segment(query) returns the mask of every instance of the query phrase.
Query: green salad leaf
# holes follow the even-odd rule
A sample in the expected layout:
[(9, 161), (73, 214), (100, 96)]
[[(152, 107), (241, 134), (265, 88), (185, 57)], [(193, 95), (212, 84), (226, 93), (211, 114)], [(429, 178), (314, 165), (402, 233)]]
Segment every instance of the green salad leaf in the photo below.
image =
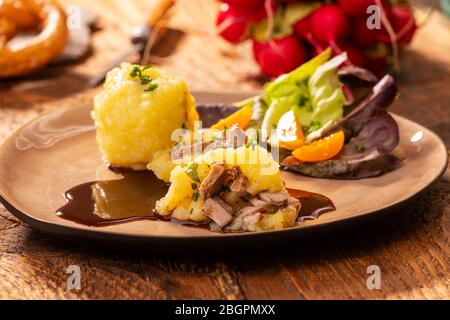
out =
[(271, 39), (278, 39), (286, 37), (293, 34), (293, 28), (295, 23), (311, 14), (316, 9), (322, 4), (316, 1), (317, 2), (304, 2), (292, 3), (280, 8), (275, 12), (273, 29), (268, 32), (268, 22), (266, 18), (254, 26), (252, 32), (252, 38), (260, 42), (265, 42)]
[(308, 81), (308, 87), (311, 105), (304, 106), (298, 105), (293, 109), (299, 117), (303, 126), (310, 126), (313, 122), (321, 124), (316, 130), (319, 130), (323, 127), (335, 121), (342, 119), (343, 115), (343, 107), (345, 103), (345, 96), (342, 89), (342, 85), (340, 82), (336, 71), (339, 66), (347, 60), (346, 54), (342, 54), (332, 59), (318, 68)]
[(262, 139), (270, 141), (271, 130), (276, 128), (279, 120), (285, 113), (293, 110), (299, 117), (306, 135), (313, 137), (318, 135), (313, 133), (343, 118), (343, 109), (345, 101), (345, 97), (337, 73), (337, 68), (348, 59), (345, 53), (335, 57), (330, 60), (331, 54), (331, 49), (327, 49), (319, 55), (290, 73), (281, 76), (274, 81), (267, 84), (264, 87), (262, 99), (268, 107), (263, 119), (261, 128), (262, 132)]

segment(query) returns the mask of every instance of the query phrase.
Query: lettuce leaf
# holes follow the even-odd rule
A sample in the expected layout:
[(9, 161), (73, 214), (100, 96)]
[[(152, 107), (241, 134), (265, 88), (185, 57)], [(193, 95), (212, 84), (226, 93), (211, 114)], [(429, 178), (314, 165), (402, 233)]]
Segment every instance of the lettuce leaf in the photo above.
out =
[(280, 39), (292, 35), (294, 31), (293, 29), (295, 24), (309, 15), (316, 9), (321, 6), (321, 2), (289, 3), (283, 10), (283, 6), (277, 10), (274, 15), (274, 26), (270, 33), (268, 29), (268, 22), (266, 18), (254, 26), (251, 32), (252, 38), (260, 42), (266, 42), (272, 39)]
[[(330, 60), (318, 68), (308, 81), (308, 88), (310, 96), (311, 106), (307, 105), (298, 105), (294, 110), (299, 117), (303, 126), (310, 126), (313, 122), (320, 125), (318, 130), (327, 125), (343, 118), (343, 109), (346, 99), (340, 82), (337, 73), (337, 68), (348, 59), (345, 53)], [(309, 135), (314, 134), (314, 131), (307, 134)]]
[[(327, 49), (319, 55), (290, 73), (281, 76), (274, 81), (265, 85), (263, 95), (263, 99), (266, 105), (269, 106), (262, 123), (262, 139), (271, 141), (271, 130), (275, 128), (282, 115), (293, 109), (299, 117), (304, 129), (308, 135), (329, 125), (342, 118), (345, 99), (341, 84), (338, 78), (337, 69), (347, 58), (346, 54), (340, 55), (330, 60), (331, 53), (331, 49)], [(310, 128), (315, 128), (311, 132)]]

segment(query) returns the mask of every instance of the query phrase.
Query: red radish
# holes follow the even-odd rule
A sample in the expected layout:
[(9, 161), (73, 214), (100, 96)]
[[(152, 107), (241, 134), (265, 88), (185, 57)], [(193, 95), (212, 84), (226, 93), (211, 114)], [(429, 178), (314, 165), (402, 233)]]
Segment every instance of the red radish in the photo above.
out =
[(222, 4), (218, 15), (216, 23), (219, 29), (221, 36), (226, 40), (232, 43), (238, 43), (246, 40), (247, 36), (247, 31), (249, 27), (250, 23), (255, 23), (261, 20), (265, 17), (265, 10), (263, 9), (256, 12), (248, 12), (243, 10), (239, 10), (232, 7), (227, 4)]
[(233, 7), (233, 8), (246, 10), (259, 9), (263, 7), (264, 5), (264, 1), (266, 0), (222, 0), (222, 2), (223, 2)]
[(359, 19), (354, 22), (353, 29), (353, 34), (352, 36), (354, 41), (359, 47), (364, 48), (368, 48), (374, 46), (378, 42), (379, 34), (380, 33), (378, 29), (370, 29), (367, 27), (367, 23), (366, 19)]
[(362, 17), (366, 16), (368, 7), (375, 4), (375, 0), (337, 0), (338, 4), (347, 15), (355, 17)]
[(373, 72), (378, 76), (380, 77), (385, 74), (386, 71), (388, 67), (388, 57), (386, 56), (382, 56), (372, 57), (366, 56), (365, 58), (367, 62), (367, 68)]
[[(396, 35), (398, 43), (405, 45), (410, 43), (415, 33), (417, 26), (414, 17), (410, 11), (403, 7), (397, 6), (393, 6), (393, 7), (386, 9), (386, 14), (389, 20)], [(382, 34), (379, 37), (381, 41), (387, 43), (391, 43), (391, 40), (387, 32), (384, 27)]]
[(272, 40), (265, 43), (253, 41), (253, 51), (255, 59), (261, 68), (262, 72), (268, 76), (275, 77), (291, 71), (306, 61), (307, 55), (306, 51), (301, 43), (293, 36), (289, 36), (284, 38), (276, 40)]
[(304, 40), (308, 42), (313, 48), (316, 55), (322, 52), (325, 48), (315, 39), (314, 38), (311, 32), (309, 20), (308, 16), (298, 21), (294, 26), (294, 31), (297, 36), (302, 40)]
[(294, 26), (294, 30), (297, 36), (301, 39), (307, 40), (309, 34), (311, 34), (309, 20), (307, 17), (298, 21)]
[(341, 46), (342, 51), (348, 52), (347, 53), (348, 59), (350, 63), (354, 65), (362, 68), (366, 67), (366, 60), (364, 54), (356, 47), (350, 44), (345, 44)]
[(381, 76), (385, 74), (388, 68), (389, 63), (388, 63), (390, 55), (390, 50), (388, 46), (382, 42), (378, 42), (374, 47), (370, 48), (365, 51), (365, 58), (367, 62), (367, 68), (372, 71), (378, 76)]
[(310, 26), (312, 35), (322, 43), (330, 45), (336, 53), (342, 52), (337, 43), (345, 40), (348, 36), (350, 32), (350, 24), (348, 19), (339, 6), (332, 4), (323, 5), (313, 12), (310, 18)]

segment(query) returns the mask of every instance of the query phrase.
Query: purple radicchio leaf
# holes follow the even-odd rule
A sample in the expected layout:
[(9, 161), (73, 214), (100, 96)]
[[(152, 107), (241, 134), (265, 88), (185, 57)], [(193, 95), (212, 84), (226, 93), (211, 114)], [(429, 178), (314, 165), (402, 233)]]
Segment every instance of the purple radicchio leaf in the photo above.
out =
[(401, 160), (393, 155), (389, 154), (381, 154), (376, 150), (371, 151), (373, 152), (367, 153), (357, 159), (348, 160), (338, 159), (340, 158), (313, 163), (300, 162), (291, 156), (283, 160), (283, 169), (309, 176), (318, 178), (335, 179), (360, 179), (378, 176), (385, 173), (393, 170), (397, 168), (401, 165)]
[(204, 128), (208, 128), (215, 124), (222, 119), (224, 119), (241, 108), (233, 105), (225, 104), (212, 104), (208, 105), (202, 104), (197, 104), (196, 108), (198, 112)]
[(345, 114), (347, 114), (353, 110), (363, 99), (367, 97), (371, 90), (374, 84), (378, 83), (378, 78), (369, 70), (354, 66), (348, 65), (340, 68), (338, 72), (339, 78), (343, 84), (343, 90), (346, 97), (345, 109), (344, 110)]
[(399, 144), (399, 129), (396, 122), (386, 109), (396, 97), (397, 89), (391, 76), (385, 76), (373, 89), (373, 93), (353, 111), (340, 122), (327, 131), (323, 137), (343, 129), (346, 134), (348, 142), (338, 156), (330, 160), (313, 163), (300, 162), (290, 155), (282, 161), (282, 165), (285, 169), (306, 175), (321, 178), (346, 179), (359, 179), (377, 176), (396, 168), (401, 164), (401, 160), (389, 153)]
[(362, 82), (370, 83), (374, 84), (379, 81), (378, 80), (377, 76), (374, 74), (369, 70), (355, 66), (354, 66), (348, 65), (350, 66), (345, 66), (341, 68), (338, 72), (338, 74), (341, 80), (345, 82), (349, 81), (351, 82), (356, 80)]
[(345, 179), (358, 179), (371, 177), (380, 175), (396, 168), (401, 164), (401, 160), (389, 153), (399, 144), (399, 129), (397, 123), (385, 109), (377, 108), (374, 115), (366, 121), (364, 126), (357, 136), (350, 139), (349, 143), (345, 145), (339, 156), (329, 160), (313, 163), (300, 162), (291, 156), (284, 159), (282, 165), (285, 169), (310, 176), (322, 178)]
[(389, 154), (399, 144), (399, 129), (397, 123), (389, 113), (384, 109), (378, 108), (373, 116), (369, 120), (365, 122), (364, 126), (357, 136), (350, 139), (350, 140), (344, 147), (339, 157), (344, 160), (348, 160), (362, 158), (367, 154), (377, 151), (380, 155)]
[(393, 78), (389, 75), (387, 75), (374, 86), (370, 95), (363, 101), (351, 112), (340, 121), (332, 126), (322, 134), (322, 138), (338, 131), (343, 130), (347, 138), (350, 138), (356, 135), (361, 131), (365, 124), (372, 116), (375, 112), (377, 108), (381, 108), (385, 109), (389, 107), (396, 97), (398, 91)]

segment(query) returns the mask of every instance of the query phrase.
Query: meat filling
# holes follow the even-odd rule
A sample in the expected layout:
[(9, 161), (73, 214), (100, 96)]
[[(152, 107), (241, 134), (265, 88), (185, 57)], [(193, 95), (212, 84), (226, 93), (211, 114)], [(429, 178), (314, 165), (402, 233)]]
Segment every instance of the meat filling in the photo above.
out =
[(222, 188), (223, 179), (225, 175), (225, 167), (219, 164), (215, 164), (212, 168), (207, 177), (204, 179), (199, 188), (200, 195), (203, 200), (207, 199), (212, 197), (216, 195)]
[(233, 219), (233, 214), (232, 216), (233, 209), (224, 201), (220, 197), (208, 198), (205, 203), (203, 208), (203, 212), (221, 228), (222, 228), (229, 224)]
[[(211, 220), (211, 230), (216, 231), (224, 230), (227, 231), (248, 231), (255, 230), (258, 223), (263, 217), (263, 215), (274, 214), (282, 210), (287, 210), (299, 212), (300, 208), (300, 202), (296, 199), (290, 196), (287, 191), (273, 193), (265, 192), (260, 193), (254, 196), (247, 192), (248, 182), (248, 178), (243, 174), (237, 165), (227, 170), (223, 164), (214, 164), (206, 178), (201, 183), (199, 189), (200, 198), (205, 201), (203, 211)], [(229, 148), (237, 148), (246, 144), (248, 139), (244, 131), (234, 125), (231, 129), (225, 130), (219, 138), (213, 141), (208, 142), (206, 149)], [(197, 147), (205, 147), (205, 141), (202, 145)], [(187, 150), (181, 149), (182, 153)]]

